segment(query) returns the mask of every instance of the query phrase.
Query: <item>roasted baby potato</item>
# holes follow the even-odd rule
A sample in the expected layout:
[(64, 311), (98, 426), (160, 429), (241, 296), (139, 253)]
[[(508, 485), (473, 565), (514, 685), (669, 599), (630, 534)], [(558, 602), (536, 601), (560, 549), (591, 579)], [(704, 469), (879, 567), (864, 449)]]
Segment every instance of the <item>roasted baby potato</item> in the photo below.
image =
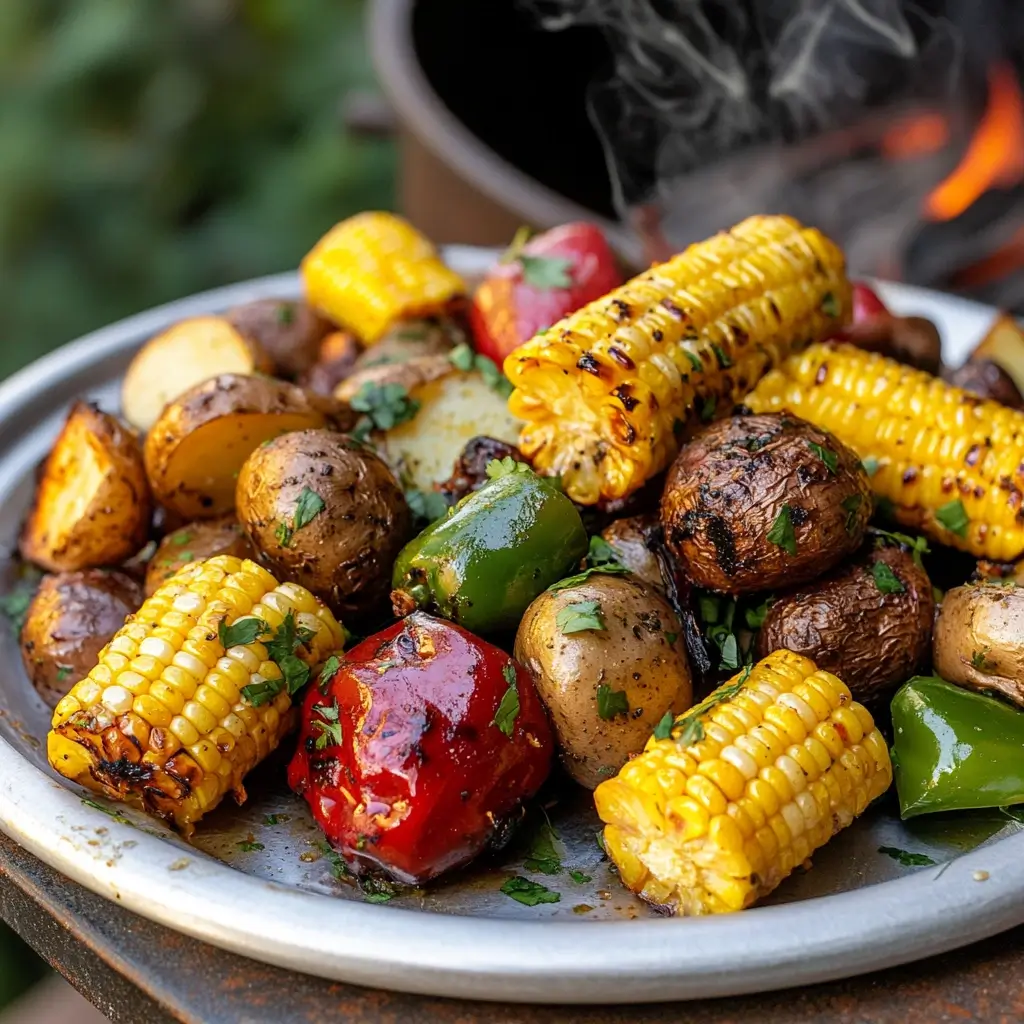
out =
[(318, 361), (321, 341), (335, 329), (331, 322), (321, 317), (304, 302), (281, 299), (260, 299), (232, 308), (225, 317), (243, 337), (257, 345), (272, 361), (275, 374), (293, 379), (311, 368)]
[(591, 790), (606, 778), (615, 775), (631, 756), (641, 751), (655, 728), (668, 711), (677, 716), (692, 704), (692, 682), (678, 619), (668, 602), (654, 589), (633, 575), (592, 573), (567, 586), (542, 593), (527, 609), (515, 637), (514, 658), (529, 669), (554, 724), (565, 768), (576, 781)]
[(456, 460), (450, 478), (438, 485), (438, 489), (449, 505), (453, 505), (467, 495), (483, 486), (489, 480), (486, 470), (490, 461), (510, 458), (515, 462), (525, 463), (525, 459), (514, 445), (487, 436), (477, 436), (469, 440)]
[(616, 520), (602, 531), (601, 536), (612, 548), (618, 561), (631, 572), (646, 583), (661, 592), (665, 586), (657, 558), (647, 544), (648, 531), (657, 526), (658, 520), (655, 515), (638, 515)]
[(327, 601), (342, 617), (365, 618), (384, 606), (390, 589), (392, 565), (411, 532), (411, 515), (401, 488), (382, 459), (370, 448), (349, 437), (326, 430), (307, 430), (283, 435), (255, 449), (243, 465), (237, 481), (237, 514), (251, 541), (273, 573), (301, 585)]
[(200, 520), (183, 526), (164, 536), (146, 567), (145, 582), (145, 593), (148, 597), (186, 565), (194, 561), (202, 561), (220, 555), (231, 555), (236, 557), (254, 559), (255, 555), (246, 533), (233, 513), (213, 520)]
[(941, 372), (941, 337), (934, 322), (922, 317), (899, 317), (886, 313), (845, 326), (842, 332), (843, 340), (867, 351), (876, 352), (906, 365), (937, 375)]
[(19, 541), (22, 557), (50, 571), (61, 572), (116, 564), (134, 554), (145, 543), (150, 521), (152, 503), (138, 440), (113, 417), (90, 404), (78, 401), (72, 407), (63, 428), (42, 469), (36, 491), (35, 500)]
[(167, 404), (198, 384), (220, 374), (246, 375), (258, 372), (269, 373), (273, 367), (271, 359), (256, 342), (243, 336), (226, 318), (215, 316), (202, 316), (181, 321), (150, 340), (140, 349), (129, 366), (122, 387), (122, 411), (126, 420), (139, 431), (149, 431)]
[(445, 355), (452, 350), (456, 342), (456, 332), (449, 329), (445, 323), (431, 320), (413, 320), (399, 323), (387, 331), (380, 341), (364, 350), (357, 360), (356, 369), (361, 370), (380, 365), (406, 362), (412, 359), (433, 355)]
[(688, 576), (700, 586), (734, 595), (794, 586), (821, 575), (859, 547), (872, 511), (870, 483), (857, 454), (828, 433), (785, 413), (731, 417), (708, 426), (683, 447), (669, 472), (662, 500), (661, 515), (668, 547), (681, 562)]
[(1013, 317), (1002, 313), (994, 321), (986, 334), (971, 354), (970, 361), (990, 361), (1001, 367), (1012, 380), (1018, 393), (1024, 394), (1024, 330)]
[(146, 438), (144, 450), (146, 470), (154, 493), (159, 502), (188, 521), (224, 515), (234, 509), (236, 478), (243, 462), (256, 447), (280, 434), (328, 425), (336, 413), (343, 414), (327, 400), (311, 395), (297, 386), (269, 378), (225, 374), (194, 387), (169, 404)]
[(1003, 584), (988, 582), (959, 587), (948, 591), (941, 602), (934, 629), (933, 662), (935, 672), (947, 681), (975, 690), (995, 690), (1017, 704), (1024, 707), (1024, 588), (1010, 582)]
[(935, 604), (930, 578), (907, 547), (882, 539), (862, 550), (856, 557), (815, 582), (781, 595), (770, 605), (757, 639), (756, 655), (759, 660), (782, 648), (810, 658), (820, 667), (848, 681), (854, 699), (866, 703), (886, 698), (925, 664), (930, 651)]
[(386, 426), (374, 434), (375, 444), (401, 481), (424, 491), (448, 479), (451, 468), (469, 440), (480, 434), (513, 444), (518, 440), (520, 422), (510, 415), (504, 395), (495, 388), (504, 378), (489, 383), (478, 370), (460, 371), (446, 356), (434, 355), (394, 364), (377, 365), (348, 377), (335, 392), (335, 397), (367, 415), (367, 424)]
[(1010, 375), (999, 364), (987, 359), (977, 359), (967, 362), (962, 366), (944, 373), (943, 378), (950, 384), (983, 398), (990, 399), (1010, 408), (1024, 409), (1024, 399)]
[(139, 608), (144, 598), (140, 584), (124, 573), (90, 569), (45, 576), (28, 609), (20, 636), (21, 653), (28, 676), (41, 697), (51, 707), (55, 707), (73, 685), (85, 677), (96, 666), (98, 653), (123, 625), (127, 616)]
[(298, 381), (300, 385), (316, 394), (330, 397), (343, 380), (354, 372), (362, 349), (355, 337), (350, 332), (336, 331), (324, 337), (319, 347), (317, 361), (300, 376)]

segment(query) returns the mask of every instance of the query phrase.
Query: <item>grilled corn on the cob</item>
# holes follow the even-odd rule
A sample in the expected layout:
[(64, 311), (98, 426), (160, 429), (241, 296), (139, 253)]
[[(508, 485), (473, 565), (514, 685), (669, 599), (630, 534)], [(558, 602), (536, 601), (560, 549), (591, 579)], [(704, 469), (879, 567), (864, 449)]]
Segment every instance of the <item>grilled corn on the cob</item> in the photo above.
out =
[(364, 212), (335, 225), (302, 260), (301, 271), (308, 301), (326, 316), (357, 334), (366, 345), (376, 342), (395, 321), (441, 313), (451, 300), (467, 291), (462, 278), (443, 263), (433, 245), (405, 220), (386, 212)]
[[(228, 555), (190, 564), (159, 588), (100, 653), (97, 666), (56, 706), (48, 741), (48, 757), (55, 770), (87, 787), (170, 820), (186, 833), (229, 792), (244, 801), (243, 777), (276, 747), (297, 718), (284, 674), (261, 639), (236, 643), (225, 650), (219, 627), (261, 618), (271, 633), (294, 626), (294, 655), (314, 667), (343, 646), (343, 632), (335, 617), (303, 587), (279, 582), (257, 563)], [(243, 687), (256, 685), (262, 692), (264, 703), (241, 694)], [(296, 665), (286, 665), (294, 677)]]
[(807, 229), (788, 216), (755, 216), (647, 271), (543, 331), (508, 356), (503, 368), (516, 389), (509, 401), (511, 413), (526, 421), (519, 446), (541, 473), (560, 476), (567, 494), (582, 505), (626, 496), (667, 465), (676, 452), (681, 435), (701, 420), (726, 411), (762, 374), (796, 347), (821, 339), (845, 319), (850, 307), (850, 291), (840, 250), (817, 230)]
[(798, 865), (849, 823), (890, 786), (892, 771), (887, 747), (867, 710), (852, 700), (847, 686), (806, 658), (782, 649), (750, 667), (674, 723), (669, 736), (651, 738), (643, 752), (595, 790), (597, 810), (605, 824), (604, 843), (625, 884), (652, 903), (689, 915), (739, 911), (773, 890)]
[(850, 346), (814, 345), (767, 375), (744, 401), (757, 412), (785, 409), (829, 431), (856, 451), (867, 464), (876, 496), (892, 503), (891, 512), (899, 523), (918, 529), (943, 543), (995, 561), (1013, 561), (1024, 551), (1024, 414), (954, 387), (926, 373)]

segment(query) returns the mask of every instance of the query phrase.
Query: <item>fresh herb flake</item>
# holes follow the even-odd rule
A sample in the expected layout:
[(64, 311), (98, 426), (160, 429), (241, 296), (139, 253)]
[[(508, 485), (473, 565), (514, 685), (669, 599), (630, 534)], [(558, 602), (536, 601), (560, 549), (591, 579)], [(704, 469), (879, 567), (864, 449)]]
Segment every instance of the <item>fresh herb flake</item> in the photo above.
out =
[(590, 568), (612, 564), (622, 564), (619, 555), (615, 548), (600, 535), (590, 536), (588, 552), (586, 559), (587, 564)]
[(569, 874), (572, 881), (578, 884), (585, 884), (592, 881), (592, 877), (579, 870), (570, 870)]
[(904, 867), (921, 866), (931, 866), (936, 864), (935, 860), (925, 854), (910, 852), (894, 847), (882, 846), (877, 849), (879, 853), (884, 854), (897, 861)]
[(621, 690), (614, 690), (606, 684), (599, 684), (597, 688), (597, 706), (599, 717), (604, 720), (612, 720), (617, 714), (628, 714), (630, 709), (626, 693)]
[(911, 536), (903, 533), (888, 531), (877, 528), (873, 528), (871, 532), (875, 537), (875, 546), (880, 547), (889, 544), (908, 549), (912, 553), (913, 560), (919, 568), (923, 568), (922, 555), (931, 553), (926, 539), (922, 536)]
[(694, 370), (701, 373), (704, 369), (704, 365), (700, 356), (688, 349), (683, 350), (684, 355), (688, 358)]
[(64, 665), (59, 665), (56, 675), (56, 682), (59, 684), (64, 682), (71, 674), (72, 670), (70, 666)]
[(448, 510), (448, 505), (443, 495), (436, 491), (425, 491), (415, 488), (411, 488), (405, 491), (406, 502), (415, 517), (428, 523), (432, 523), (445, 516)]
[(510, 661), (502, 668), (502, 674), (508, 685), (496, 711), (492, 723), (506, 736), (511, 737), (514, 730), (515, 722), (520, 710), (520, 703), (516, 680), (516, 673), (514, 665)]
[(490, 460), (485, 467), (485, 473), (489, 479), (494, 480), (516, 473), (528, 473), (533, 472), (527, 463), (517, 461), (510, 456), (506, 456), (501, 459)]
[(705, 397), (702, 403), (700, 413), (700, 418), (702, 422), (710, 422), (713, 418), (715, 414), (717, 402), (717, 396), (712, 394)]
[(556, 615), (556, 625), (564, 635), (591, 630), (602, 631), (606, 629), (599, 602), (594, 600), (567, 605), (560, 609)]
[(788, 504), (784, 504), (773, 523), (767, 535), (767, 540), (779, 547), (791, 555), (797, 555), (797, 546), (793, 524), (792, 511)]
[(880, 467), (880, 462), (875, 456), (867, 456), (862, 461), (862, 465), (866, 474), (869, 478), (874, 476)]
[(516, 876), (509, 879), (501, 886), (500, 891), (519, 903), (529, 907), (534, 907), (540, 904), (556, 903), (560, 902), (560, 894), (552, 891), (540, 884), (529, 880), (521, 876)]
[(712, 343), (711, 347), (715, 355), (719, 365), (719, 368), (724, 370), (732, 366), (732, 362), (721, 346), (716, 343)]
[(719, 668), (732, 670), (738, 668), (740, 663), (739, 658), (738, 642), (735, 634), (729, 633), (725, 638), (721, 646), (721, 657)]
[(903, 593), (906, 588), (899, 578), (886, 563), (878, 561), (872, 565), (872, 574), (877, 589), (884, 595)]
[(845, 529), (848, 535), (852, 535), (855, 530), (858, 516), (858, 512), (863, 503), (863, 496), (860, 494), (853, 494), (844, 499), (841, 503), (841, 508), (846, 512)]
[(569, 258), (537, 256), (521, 253), (516, 259), (522, 269), (522, 275), (524, 282), (542, 290), (563, 289), (572, 287), (573, 281), (571, 270), (574, 262)]
[(293, 535), (293, 529), (285, 522), (281, 520), (276, 527), (274, 535), (279, 544), (283, 548), (289, 548)]
[(223, 619), (218, 625), (218, 636), (221, 644), (226, 650), (238, 646), (245, 646), (254, 642), (262, 635), (270, 631), (270, 627), (264, 620), (257, 617), (249, 616), (237, 619), (230, 627)]
[(398, 425), (414, 418), (420, 408), (420, 402), (409, 397), (407, 389), (403, 385), (396, 383), (379, 384), (367, 381), (350, 401), (351, 408), (364, 414), (354, 433), (357, 439), (364, 440), (373, 429), (387, 431)]
[(550, 823), (545, 823), (540, 828), (534, 838), (524, 863), (525, 870), (549, 875), (557, 874), (563, 869), (560, 856), (555, 845), (558, 836)]
[(820, 307), (825, 314), (830, 317), (835, 318), (840, 315), (840, 305), (835, 295), (830, 291), (825, 293), (821, 300)]
[(367, 902), (379, 904), (388, 902), (398, 894), (394, 885), (386, 879), (367, 875), (359, 880), (359, 886)]
[(191, 542), (194, 537), (194, 532), (190, 530), (183, 530), (172, 535), (171, 541), (174, 545), (183, 546)]
[(83, 805), (102, 813), (122, 824), (132, 825), (131, 820), (118, 812), (99, 803), (89, 798), (80, 798)]
[(760, 629), (763, 625), (769, 610), (774, 601), (774, 597), (770, 596), (764, 599), (759, 605), (753, 608), (747, 607), (744, 612), (744, 616), (747, 627), (752, 630)]
[(292, 529), (296, 532), (308, 525), (325, 509), (326, 505), (323, 499), (309, 487), (305, 486), (299, 496), (293, 518)]
[(935, 518), (943, 527), (961, 538), (965, 538), (970, 521), (967, 515), (965, 508), (961, 499), (957, 498), (936, 510)]
[(319, 732), (315, 742), (315, 749), (324, 750), (329, 745), (340, 746), (343, 742), (343, 734), (340, 719), (340, 711), (336, 697), (331, 705), (315, 704), (311, 711), (318, 716), (311, 724), (311, 728)]
[(715, 707), (737, 696), (749, 678), (752, 668), (748, 665), (733, 683), (724, 684), (680, 718), (676, 724), (682, 728), (676, 739), (682, 746), (688, 746), (701, 741), (705, 735), (701, 718)]
[(449, 353), (448, 358), (452, 365), (457, 369), (466, 372), (472, 371), (474, 364), (474, 358), (475, 354), (470, 346), (466, 343), (462, 343), (457, 346)]
[(0, 597), (0, 613), (8, 619), (14, 629), (19, 632), (23, 627), (26, 615), (33, 598), (32, 592), (26, 589), (17, 589)]
[(282, 325), (289, 325), (293, 323), (295, 319), (295, 308), (293, 303), (279, 303), (276, 308), (275, 313), (275, 317), (278, 323)]
[(339, 670), (341, 662), (339, 656), (335, 655), (331, 655), (324, 664), (320, 672), (318, 679), (318, 685), (321, 691), (325, 693), (332, 677)]
[(654, 738), (660, 740), (670, 738), (675, 719), (671, 710), (667, 710), (655, 727), (653, 733)]
[(977, 651), (977, 650), (972, 653), (971, 660), (971, 666), (980, 671), (984, 670), (987, 664), (987, 651)]
[(250, 840), (245, 840), (237, 843), (237, 849), (241, 852), (254, 852), (263, 851), (265, 848), (264, 844)]
[(674, 646), (678, 638), (678, 634), (670, 631), (666, 631), (664, 635), (666, 641), (670, 646)]
[(838, 458), (837, 454), (828, 448), (812, 441), (808, 441), (808, 446), (818, 457), (825, 465), (830, 475), (835, 475), (838, 468)]

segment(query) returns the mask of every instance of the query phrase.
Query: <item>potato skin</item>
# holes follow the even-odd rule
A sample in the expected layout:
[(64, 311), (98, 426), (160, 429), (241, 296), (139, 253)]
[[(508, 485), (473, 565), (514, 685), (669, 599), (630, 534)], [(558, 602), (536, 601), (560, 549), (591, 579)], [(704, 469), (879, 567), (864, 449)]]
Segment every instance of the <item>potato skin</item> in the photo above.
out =
[(244, 529), (232, 513), (214, 520), (198, 521), (184, 525), (164, 536), (146, 567), (145, 580), (145, 593), (148, 597), (186, 565), (193, 561), (205, 560), (220, 555), (230, 555), (241, 558), (255, 558), (255, 553)]
[(318, 359), (321, 340), (334, 329), (332, 323), (319, 315), (303, 301), (267, 298), (254, 301), (232, 308), (225, 317), (243, 337), (256, 343), (272, 360), (276, 375), (291, 378), (296, 377), (308, 370)]
[(52, 708), (96, 665), (99, 652), (124, 623), (126, 617), (142, 605), (143, 595), (140, 584), (124, 573), (91, 569), (45, 576), (27, 612), (20, 636), (20, 647), (27, 674), (42, 699)]
[[(553, 721), (565, 769), (577, 782), (591, 790), (618, 771), (630, 756), (641, 751), (653, 730), (668, 709), (679, 715), (693, 704), (691, 675), (679, 622), (669, 603), (655, 590), (633, 575), (594, 574), (575, 586), (557, 591), (545, 591), (528, 607), (517, 632), (513, 656), (529, 670)], [(606, 629), (563, 634), (557, 622), (558, 614), (565, 606), (597, 600)], [(625, 692), (631, 711), (604, 720), (598, 713), (598, 686)]]
[(1024, 399), (1010, 375), (995, 362), (985, 359), (971, 360), (958, 368), (943, 374), (945, 380), (952, 385), (984, 398), (992, 400), (1013, 409), (1024, 409)]
[(1024, 706), (1024, 588), (1012, 584), (1004, 585), (983, 583), (967, 585), (949, 590), (941, 602), (934, 629), (933, 660), (935, 672), (948, 681), (973, 690), (996, 690), (1019, 706)]
[[(392, 565), (411, 533), (411, 514), (401, 488), (382, 459), (370, 448), (346, 436), (325, 430), (314, 429), (285, 434), (254, 450), (239, 472), (236, 495), (238, 518), (263, 561), (277, 574), (305, 587), (326, 601), (341, 617), (364, 618), (384, 608), (390, 589)], [(309, 523), (296, 529), (284, 544), (281, 527), (293, 524), (299, 498), (307, 487), (322, 499), (324, 507)]]
[(624, 566), (640, 579), (660, 592), (664, 590), (664, 582), (656, 556), (646, 543), (647, 531), (657, 526), (658, 518), (654, 515), (639, 515), (616, 520), (601, 532), (601, 537), (614, 548), (620, 562)]
[[(731, 417), (708, 426), (683, 447), (669, 471), (660, 511), (667, 544), (693, 582), (706, 588), (734, 595), (797, 585), (821, 575), (859, 547), (873, 508), (869, 481), (857, 455), (830, 434), (786, 413)], [(779, 516), (785, 517), (784, 506), (788, 506), (796, 549), (794, 555), (767, 538)], [(834, 474), (811, 445), (830, 450), (838, 460)]]
[[(146, 542), (152, 511), (152, 500), (138, 439), (114, 417), (81, 400), (73, 405), (41, 472), (32, 509), (26, 521), (19, 542), (22, 557), (50, 571), (61, 572), (117, 564), (137, 552)], [(67, 501), (72, 492), (78, 501)]]
[(481, 435), (470, 439), (455, 461), (451, 476), (445, 481), (438, 485), (438, 489), (451, 507), (464, 497), (482, 487), (489, 479), (486, 473), (486, 467), (493, 460), (509, 458), (516, 462), (527, 462), (517, 447), (504, 441)]
[(400, 363), (426, 356), (445, 355), (455, 346), (450, 331), (442, 324), (429, 321), (409, 321), (396, 324), (380, 340), (363, 351), (356, 361), (355, 370), (359, 371), (377, 365)]
[[(918, 566), (909, 552), (897, 546), (870, 546), (822, 579), (778, 597), (770, 607), (757, 638), (757, 658), (763, 658), (780, 648), (809, 657), (821, 668), (833, 673), (846, 682), (856, 700), (870, 703), (887, 697), (926, 663), (930, 650), (935, 605), (931, 582), (923, 568)], [(880, 591), (872, 572), (877, 562), (888, 566), (905, 588), (903, 592), (887, 594)]]

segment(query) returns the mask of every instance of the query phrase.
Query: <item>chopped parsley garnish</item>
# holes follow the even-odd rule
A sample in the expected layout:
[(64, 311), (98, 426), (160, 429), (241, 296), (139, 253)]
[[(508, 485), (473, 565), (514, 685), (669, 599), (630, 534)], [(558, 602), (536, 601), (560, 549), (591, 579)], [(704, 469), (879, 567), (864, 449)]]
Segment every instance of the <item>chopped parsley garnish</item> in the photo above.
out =
[(726, 369), (732, 366), (731, 360), (718, 343), (712, 343), (711, 347), (717, 359), (720, 369)]
[(250, 840), (245, 840), (237, 843), (237, 847), (240, 852), (254, 852), (263, 851), (265, 848), (264, 844)]
[(931, 553), (926, 539), (922, 536), (913, 537), (903, 533), (887, 531), (875, 528), (871, 531), (876, 539), (875, 543), (877, 547), (889, 544), (908, 548), (911, 552), (913, 560), (918, 567), (923, 568), (922, 555)]
[(971, 665), (977, 670), (984, 670), (987, 665), (987, 651), (973, 651), (971, 658)]
[(516, 673), (514, 665), (510, 661), (502, 668), (502, 674), (508, 686), (498, 706), (492, 723), (506, 736), (511, 737), (514, 729), (515, 722), (520, 710), (520, 703), (516, 680)]
[(386, 879), (367, 875), (359, 880), (359, 886), (367, 902), (374, 903), (387, 903), (398, 894), (394, 885)]
[[(688, 712), (676, 723), (682, 730), (675, 739), (685, 747), (701, 741), (705, 735), (701, 718), (716, 706), (733, 698), (742, 690), (748, 679), (752, 670), (748, 664), (734, 683), (726, 684), (720, 687)], [(659, 728), (663, 723), (659, 722)]]
[(324, 750), (329, 745), (341, 745), (343, 741), (342, 727), (340, 723), (340, 711), (336, 698), (331, 705), (315, 704), (311, 711), (319, 717), (312, 721), (312, 728), (320, 733), (315, 740), (315, 749)]
[(717, 402), (717, 396), (713, 394), (706, 396), (701, 406), (700, 415), (701, 422), (708, 422), (712, 420), (715, 414)]
[(597, 688), (597, 706), (599, 717), (604, 720), (612, 720), (617, 714), (628, 714), (630, 709), (626, 693), (621, 690), (614, 690), (605, 684), (599, 684)]
[(591, 881), (592, 877), (578, 870), (570, 870), (569, 874), (571, 879), (578, 884), (585, 884)]
[(289, 547), (293, 534), (292, 528), (285, 522), (281, 520), (276, 527), (274, 535), (281, 547), (285, 548)]
[(456, 369), (466, 372), (472, 371), (474, 364), (474, 353), (471, 347), (466, 343), (462, 343), (455, 347), (448, 355), (448, 359)]
[(353, 431), (353, 436), (360, 440), (365, 440), (374, 429), (385, 431), (414, 418), (420, 408), (420, 402), (409, 397), (407, 389), (403, 385), (396, 383), (389, 383), (382, 385), (367, 381), (350, 401), (351, 408), (364, 414)]
[(58, 684), (64, 682), (70, 675), (72, 671), (71, 667), (66, 665), (59, 665), (56, 675), (56, 681)]
[(846, 512), (845, 527), (847, 534), (853, 534), (857, 521), (857, 514), (863, 503), (863, 496), (860, 494), (853, 494), (844, 499), (841, 503), (841, 508)]
[(295, 306), (291, 303), (279, 303), (276, 308), (275, 313), (275, 317), (278, 323), (282, 325), (289, 325), (293, 323), (295, 319)]
[(528, 907), (534, 907), (540, 904), (555, 903), (560, 902), (560, 894), (552, 891), (539, 883), (531, 881), (521, 876), (516, 876), (509, 879), (501, 886), (500, 891), (514, 900)]
[(689, 360), (694, 370), (701, 373), (704, 369), (704, 364), (700, 357), (695, 353), (687, 349), (683, 349), (684, 354)]
[(295, 532), (306, 526), (316, 518), (326, 507), (324, 500), (306, 485), (300, 493), (293, 515), (291, 524), (284, 522), (279, 523), (275, 531), (275, 536), (281, 546), (287, 548), (290, 544)]
[(884, 854), (897, 861), (903, 866), (907, 867), (914, 866), (928, 866), (935, 865), (936, 861), (924, 854), (911, 852), (906, 851), (898, 848), (886, 846), (882, 846), (878, 848), (878, 852)]
[(590, 630), (602, 631), (606, 629), (599, 602), (595, 600), (566, 605), (556, 613), (556, 625), (564, 635)]
[(961, 499), (957, 498), (936, 510), (935, 519), (949, 531), (962, 538), (966, 536), (968, 526), (970, 521)]
[(820, 305), (821, 310), (828, 316), (834, 318), (839, 316), (840, 312), (840, 307), (836, 296), (829, 290), (822, 298)]
[(524, 868), (528, 871), (552, 875), (558, 874), (562, 869), (562, 864), (555, 843), (558, 837), (550, 823), (545, 822), (539, 829), (532, 842), (527, 857), (524, 861)]
[(275, 826), (285, 821), (291, 819), (287, 816), (275, 814), (270, 814), (265, 816), (264, 820), (264, 824), (268, 826)]
[(719, 669), (735, 669), (739, 667), (739, 657), (738, 642), (735, 633), (729, 633), (724, 639), (721, 648), (721, 657)]
[(464, 342), (454, 348), (448, 355), (449, 360), (456, 369), (465, 372), (477, 371), (486, 383), (503, 397), (507, 398), (513, 389), (511, 384), (494, 361), (488, 357), (474, 352), (468, 344)]
[(666, 641), (671, 647), (675, 644), (678, 638), (678, 634), (674, 632), (666, 631), (664, 635)]
[(829, 449), (813, 441), (808, 441), (808, 446), (818, 457), (825, 465), (830, 475), (835, 475), (838, 468), (838, 457), (836, 453)]
[(189, 530), (183, 530), (172, 535), (171, 540), (174, 545), (180, 546), (184, 546), (190, 542), (194, 536), (194, 532)]
[(342, 856), (339, 854), (325, 842), (315, 844), (329, 862), (332, 877), (338, 880), (343, 880), (349, 877), (351, 873)]
[(655, 727), (653, 733), (655, 739), (666, 739), (670, 737), (673, 725), (675, 720), (672, 711), (668, 709)]
[(331, 655), (324, 664), (318, 678), (318, 685), (322, 693), (326, 692), (326, 688), (334, 674), (339, 670), (341, 662), (339, 656), (335, 655)]
[(521, 253), (515, 258), (522, 268), (524, 282), (542, 290), (563, 289), (572, 287), (573, 283), (572, 273), (573, 262), (570, 258), (537, 256)]
[(873, 456), (868, 456), (861, 461), (866, 474), (870, 478), (876, 474), (880, 466), (879, 460)]
[(575, 575), (556, 582), (548, 587), (549, 591), (554, 592), (573, 587), (584, 582), (591, 576), (597, 574), (624, 574), (629, 571), (619, 563), (607, 563), (591, 567)]
[(218, 625), (218, 635), (221, 645), (227, 650), (236, 646), (245, 646), (254, 642), (262, 635), (268, 632), (270, 627), (264, 620), (257, 617), (248, 616), (237, 620), (229, 627), (223, 619)]
[(448, 509), (448, 505), (443, 495), (435, 490), (425, 491), (415, 488), (411, 488), (405, 491), (406, 501), (414, 516), (431, 524), (446, 515)]
[(590, 536), (588, 552), (586, 559), (588, 567), (594, 567), (612, 564), (620, 564), (619, 552), (600, 535)]
[(501, 459), (493, 459), (488, 462), (485, 468), (485, 473), (489, 479), (494, 480), (517, 473), (528, 473), (533, 472), (528, 464), (514, 460), (511, 456), (506, 456)]
[(884, 595), (903, 593), (906, 588), (899, 578), (887, 564), (879, 561), (874, 563), (872, 567), (872, 574), (877, 589)]
[(774, 597), (770, 596), (764, 599), (759, 605), (754, 608), (746, 608), (744, 613), (746, 625), (752, 630), (759, 629), (763, 624), (770, 608), (774, 601)]
[(80, 798), (83, 805), (102, 813), (122, 824), (132, 825), (131, 820), (116, 811), (109, 808), (89, 798)]
[(781, 509), (767, 535), (767, 540), (794, 556), (797, 552), (797, 545), (793, 526), (792, 511), (788, 504), (784, 504)]
[[(242, 687), (241, 693), (251, 706), (257, 707), (271, 700), (284, 689), (293, 696), (309, 681), (310, 669), (295, 653), (299, 646), (309, 643), (316, 634), (304, 627), (296, 628), (294, 612), (289, 611), (279, 627), (273, 631), (271, 638), (264, 641), (270, 660), (276, 663), (282, 674), (282, 679), (268, 679)], [(270, 626), (257, 619), (263, 625), (263, 632), (270, 631)]]
[(20, 631), (24, 624), (25, 618), (33, 597), (32, 592), (26, 589), (17, 589), (0, 597), (0, 611), (10, 622), (15, 631)]

